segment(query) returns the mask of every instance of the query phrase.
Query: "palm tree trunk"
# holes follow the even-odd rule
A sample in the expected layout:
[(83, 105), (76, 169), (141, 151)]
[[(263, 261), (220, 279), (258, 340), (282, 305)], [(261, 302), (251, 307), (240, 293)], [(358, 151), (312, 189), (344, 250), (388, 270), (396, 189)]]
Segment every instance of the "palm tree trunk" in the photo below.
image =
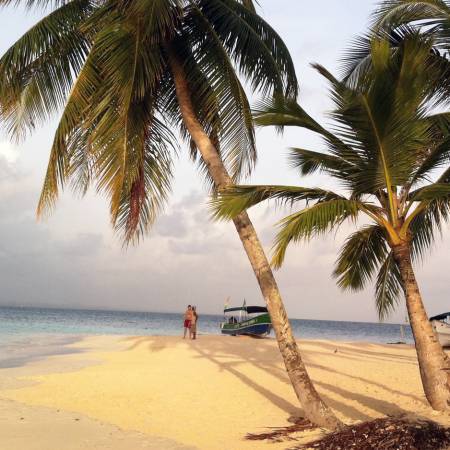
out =
[[(246, 212), (242, 212), (233, 221), (253, 269), (269, 312), (278, 343), (287, 371), (296, 394), (305, 411), (306, 416), (315, 424), (330, 429), (335, 429), (343, 425), (327, 405), (323, 402), (313, 385), (303, 362), (288, 319), (279, 290), (264, 251), (254, 228)], [(199, 122), (192, 104), (191, 93), (183, 67), (175, 53), (168, 48), (169, 60), (176, 89), (177, 97), (184, 123), (197, 147), (200, 152), (217, 189), (222, 189), (233, 184), (217, 150)]]
[(414, 273), (411, 260), (411, 251), (408, 243), (405, 242), (401, 244), (393, 247), (393, 252), (394, 258), (399, 267), (402, 280), (402, 285), (405, 296), (409, 319), (414, 337), (420, 372), (423, 386), (426, 397), (432, 407), (436, 410), (444, 410), (448, 409), (450, 404), (449, 375), (450, 366), (449, 360), (442, 347), (430, 323), (423, 304), (421, 294)]

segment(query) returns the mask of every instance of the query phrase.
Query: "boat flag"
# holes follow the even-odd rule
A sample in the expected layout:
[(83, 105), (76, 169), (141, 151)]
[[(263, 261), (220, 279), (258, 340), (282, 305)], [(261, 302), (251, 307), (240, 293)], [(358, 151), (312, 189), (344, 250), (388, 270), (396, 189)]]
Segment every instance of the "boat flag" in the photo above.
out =
[(226, 301), (225, 299), (224, 309), (228, 308), (230, 299), (230, 297), (227, 297)]
[(244, 297), (243, 307), (247, 306), (246, 305), (246, 300)]

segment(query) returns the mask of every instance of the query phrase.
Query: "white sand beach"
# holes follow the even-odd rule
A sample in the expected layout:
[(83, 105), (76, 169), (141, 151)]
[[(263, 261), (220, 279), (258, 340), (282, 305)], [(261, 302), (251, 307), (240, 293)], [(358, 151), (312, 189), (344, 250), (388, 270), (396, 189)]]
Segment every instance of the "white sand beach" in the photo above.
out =
[[(99, 449), (153, 448), (170, 449), (285, 449), (287, 442), (271, 444), (243, 440), (247, 433), (259, 433), (270, 427), (285, 426), (302, 414), (283, 367), (276, 343), (273, 339), (258, 340), (245, 337), (202, 336), (196, 341), (184, 340), (178, 337), (88, 337), (72, 345), (84, 351), (77, 353), (53, 356), (21, 367), (0, 370), (0, 435), (2, 450)], [(321, 395), (347, 424), (389, 414), (408, 414), (431, 418), (449, 426), (450, 418), (447, 414), (436, 413), (425, 403), (414, 350), (411, 346), (323, 341), (301, 341), (300, 345), (311, 375)], [(303, 442), (321, 433), (316, 431), (301, 436)]]

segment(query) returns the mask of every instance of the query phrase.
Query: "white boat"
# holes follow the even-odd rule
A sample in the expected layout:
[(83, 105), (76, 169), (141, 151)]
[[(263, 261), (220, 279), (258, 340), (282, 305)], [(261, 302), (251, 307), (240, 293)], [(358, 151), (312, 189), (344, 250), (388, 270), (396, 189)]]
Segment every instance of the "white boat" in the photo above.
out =
[(450, 347), (450, 311), (449, 312), (434, 316), (429, 319), (432, 325), (434, 330), (438, 337), (440, 342), (443, 347)]

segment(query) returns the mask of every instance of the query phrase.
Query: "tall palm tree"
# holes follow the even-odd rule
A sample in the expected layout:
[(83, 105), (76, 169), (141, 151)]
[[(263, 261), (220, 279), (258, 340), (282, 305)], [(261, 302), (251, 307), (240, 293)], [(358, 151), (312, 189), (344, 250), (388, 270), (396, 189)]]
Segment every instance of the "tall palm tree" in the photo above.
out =
[(344, 189), (342, 193), (320, 188), (284, 186), (238, 186), (227, 189), (214, 201), (216, 216), (227, 219), (268, 198), (292, 205), (300, 203), (300, 209), (281, 220), (274, 246), (273, 264), (278, 268), (283, 262), (288, 245), (293, 242), (307, 240), (335, 229), (348, 220), (359, 226), (358, 230), (349, 236), (340, 252), (334, 272), (338, 284), (342, 289), (359, 290), (375, 277), (375, 300), (380, 318), (384, 318), (395, 306), (403, 290), (415, 342), (421, 376), (426, 397), (434, 409), (443, 410), (448, 408), (450, 399), (449, 378), (450, 361), (444, 353), (428, 319), (413, 269), (413, 260), (421, 257), (434, 241), (435, 234), (450, 217), (450, 112), (431, 114), (430, 109), (439, 94), (434, 85), (434, 70), (423, 70), (434, 63), (433, 51), (434, 39), (432, 34), (422, 35), (412, 30), (406, 30), (402, 40), (394, 45), (387, 37), (372, 38), (369, 63), (351, 83), (340, 81), (320, 66), (315, 67), (330, 83), (334, 108), (330, 117), (334, 120), (333, 132), (319, 124), (294, 101), (279, 98), (265, 103), (256, 113), (256, 121), (263, 126), (299, 126), (319, 134), (326, 143), (328, 152), (319, 152), (303, 149), (292, 149), (291, 162), (303, 176), (320, 171), (329, 175)]
[[(25, 0), (25, 7), (53, 7), (52, 11), (12, 46), (0, 59), (0, 119), (11, 134), (20, 138), (57, 111), (63, 110), (54, 139), (47, 173), (38, 208), (38, 215), (54, 208), (59, 189), (69, 183), (83, 194), (94, 181), (98, 189), (109, 197), (112, 223), (123, 235), (125, 242), (136, 241), (146, 232), (163, 206), (170, 190), (173, 151), (177, 148), (174, 130), (178, 130), (189, 145), (192, 158), (199, 163), (214, 191), (229, 186), (250, 172), (256, 160), (253, 123), (247, 97), (237, 74), (241, 74), (254, 90), (266, 95), (281, 94), (294, 99), (297, 94), (297, 81), (289, 52), (276, 32), (257, 15), (252, 0)], [(233, 221), (256, 276), (271, 317), (280, 350), (293, 386), (309, 420), (324, 427), (335, 428), (341, 423), (318, 395), (308, 375), (292, 332), (276, 281), (254, 228), (246, 212), (241, 212)], [(0, 0), (0, 5), (17, 4), (15, 0)]]

